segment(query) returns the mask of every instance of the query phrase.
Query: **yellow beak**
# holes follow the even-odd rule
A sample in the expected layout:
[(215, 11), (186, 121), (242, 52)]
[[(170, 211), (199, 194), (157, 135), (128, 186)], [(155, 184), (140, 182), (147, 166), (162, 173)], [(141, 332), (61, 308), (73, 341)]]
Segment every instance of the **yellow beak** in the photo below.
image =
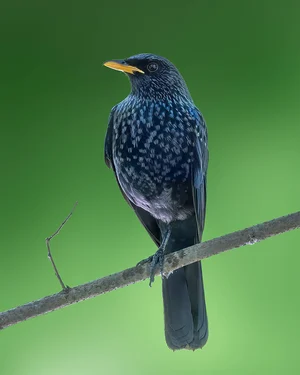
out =
[(136, 72), (140, 72), (138, 73), (144, 74), (144, 71), (141, 70), (136, 67), (129, 65), (128, 65), (124, 62), (120, 60), (114, 60), (106, 62), (105, 61), (104, 66), (119, 71), (125, 72), (126, 73), (133, 74)]

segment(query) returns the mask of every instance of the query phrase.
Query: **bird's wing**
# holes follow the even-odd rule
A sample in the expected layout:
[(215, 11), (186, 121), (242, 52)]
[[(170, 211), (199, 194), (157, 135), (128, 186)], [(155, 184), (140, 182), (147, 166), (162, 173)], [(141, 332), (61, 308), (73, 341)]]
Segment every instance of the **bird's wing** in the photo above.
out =
[(196, 134), (195, 145), (195, 155), (194, 162), (192, 166), (192, 186), (194, 206), (198, 228), (198, 241), (201, 241), (202, 234), (204, 229), (206, 206), (206, 178), (208, 163), (209, 155), (207, 143), (207, 131), (205, 122), (203, 117), (201, 113), (198, 109), (195, 109), (196, 125), (197, 130)]
[(108, 121), (108, 126), (105, 139), (104, 150), (104, 157), (106, 165), (110, 168), (113, 169), (113, 155), (112, 151), (113, 135), (113, 118), (116, 106), (112, 108)]
[(149, 213), (141, 208), (137, 206), (132, 202), (130, 201), (122, 189), (118, 180), (115, 169), (113, 161), (113, 154), (112, 150), (113, 138), (113, 118), (115, 107), (114, 107), (110, 114), (108, 126), (105, 139), (104, 156), (106, 165), (113, 170), (118, 184), (123, 196), (127, 202), (132, 208), (143, 225), (146, 229), (153, 240), (157, 246), (160, 246), (160, 232), (159, 227), (155, 218)]

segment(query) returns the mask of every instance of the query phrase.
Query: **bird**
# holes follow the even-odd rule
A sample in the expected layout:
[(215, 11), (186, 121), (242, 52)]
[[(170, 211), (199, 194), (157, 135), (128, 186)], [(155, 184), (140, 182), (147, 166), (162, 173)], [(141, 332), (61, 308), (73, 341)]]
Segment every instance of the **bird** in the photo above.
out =
[[(150, 262), (150, 286), (154, 280), (154, 274), (158, 266), (162, 272), (164, 256), (197, 243), (201, 242), (205, 222), (207, 170), (209, 160), (207, 129), (203, 115), (194, 103), (184, 79), (175, 65), (165, 58), (151, 53), (141, 53), (125, 59), (105, 61), (104, 66), (125, 73), (129, 79), (131, 86), (131, 91), (125, 99), (113, 107), (110, 113), (105, 139), (104, 152), (105, 163), (113, 171), (122, 194), (152, 238), (158, 249), (154, 255), (145, 260)], [(162, 289), (164, 312), (164, 327), (166, 344), (172, 351), (183, 349), (193, 350), (204, 347), (208, 337), (208, 325), (201, 262), (197, 262), (174, 271), (166, 277), (162, 277)]]

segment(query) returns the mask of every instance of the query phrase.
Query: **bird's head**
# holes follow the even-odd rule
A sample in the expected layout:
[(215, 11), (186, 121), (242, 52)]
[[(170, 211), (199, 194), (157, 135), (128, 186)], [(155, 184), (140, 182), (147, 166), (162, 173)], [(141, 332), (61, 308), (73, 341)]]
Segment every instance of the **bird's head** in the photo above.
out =
[(132, 88), (132, 94), (141, 96), (148, 99), (163, 99), (169, 97), (177, 97), (191, 100), (190, 94), (183, 78), (175, 66), (165, 58), (151, 54), (140, 54), (121, 60), (112, 60), (104, 63), (105, 66), (125, 73), (129, 77)]

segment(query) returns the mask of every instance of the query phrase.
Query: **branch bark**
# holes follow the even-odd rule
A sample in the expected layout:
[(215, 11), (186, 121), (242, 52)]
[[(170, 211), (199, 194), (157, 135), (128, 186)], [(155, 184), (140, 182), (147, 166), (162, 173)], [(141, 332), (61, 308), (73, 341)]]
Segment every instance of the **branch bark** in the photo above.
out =
[[(68, 305), (112, 291), (149, 278), (149, 263), (146, 264), (137, 266), (125, 270), (96, 280), (88, 283), (64, 290), (60, 292), (26, 304), (1, 313), (0, 314), (0, 330), (7, 327), (37, 316), (62, 308)], [(168, 255), (165, 257), (164, 266), (164, 273), (168, 274), (175, 270), (184, 266), (231, 249), (254, 244), (265, 239), (300, 227), (300, 211), (295, 213), (266, 222), (198, 244)], [(158, 269), (156, 274), (160, 274)]]

